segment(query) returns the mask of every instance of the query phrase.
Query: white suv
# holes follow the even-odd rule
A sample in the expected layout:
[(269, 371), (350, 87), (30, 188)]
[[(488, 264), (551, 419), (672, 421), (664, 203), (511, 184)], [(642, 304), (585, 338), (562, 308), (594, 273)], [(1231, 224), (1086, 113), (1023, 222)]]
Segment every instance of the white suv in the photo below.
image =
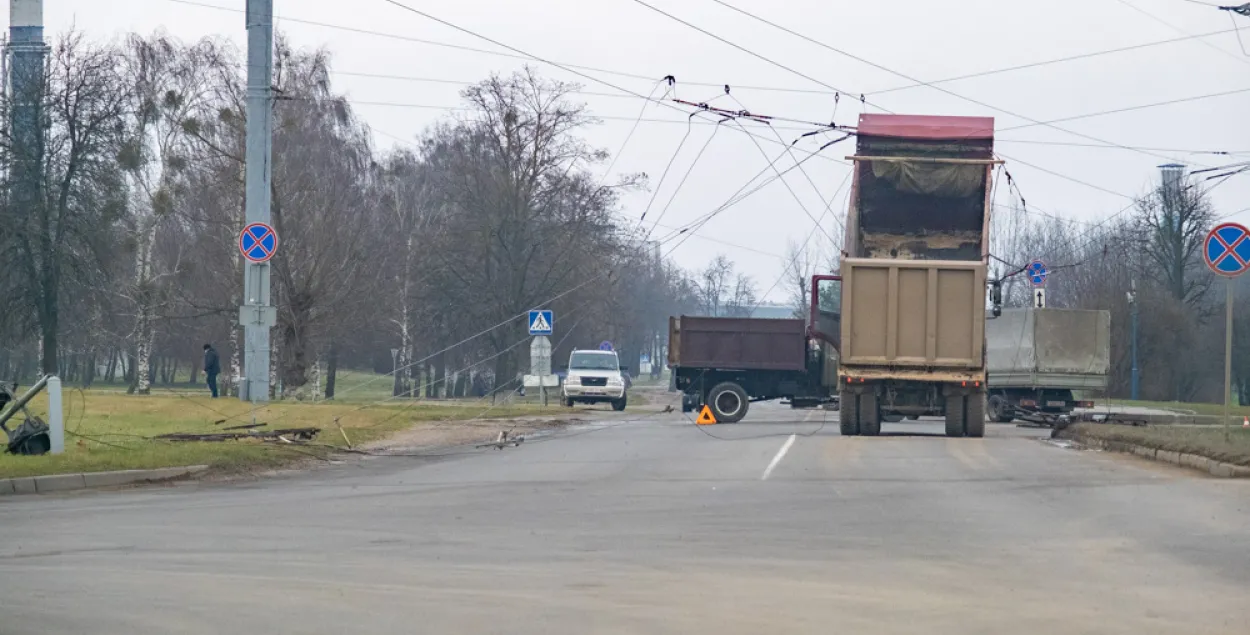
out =
[(624, 411), (627, 401), (626, 388), (626, 379), (619, 364), (619, 359), (615, 351), (588, 350), (574, 350), (571, 354), (566, 378), (563, 384), (562, 392), (565, 406), (571, 407), (576, 403), (610, 403), (614, 411)]

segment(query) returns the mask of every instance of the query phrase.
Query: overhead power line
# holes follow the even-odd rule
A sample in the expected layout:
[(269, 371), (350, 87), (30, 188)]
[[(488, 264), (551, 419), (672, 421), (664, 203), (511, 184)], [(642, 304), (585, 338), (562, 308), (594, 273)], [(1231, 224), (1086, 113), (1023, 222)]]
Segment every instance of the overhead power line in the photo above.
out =
[(1250, 28), (1246, 26), (1207, 32), (1203, 33), (1115, 48), (1011, 66), (939, 79), (926, 83), (914, 83), (882, 90), (872, 91), (868, 93), (875, 96), (937, 84), (944, 84), (971, 79), (1071, 62), (1177, 43), (1229, 34), (1239, 34), (1241, 30)]
[[(1119, 3), (1165, 26), (1174, 31), (1183, 35), (1190, 35), (1187, 31), (1164, 19), (1126, 0), (1115, 0)], [(1230, 57), (1240, 63), (1250, 64), (1250, 59), (1219, 47), (1210, 42), (1202, 41), (1203, 45), (1222, 54)], [(1238, 30), (1238, 36), (1240, 39), (1240, 34)]]
[[(809, 81), (818, 84), (838, 93), (851, 95), (860, 93), (853, 93), (837, 87), (815, 78), (740, 45), (654, 6), (642, 0), (634, 0), (634, 2), (662, 15), (738, 50)], [(875, 107), (882, 108), (875, 104), (871, 104)]]
[[(1237, 32), (1241, 29), (1226, 29), (1163, 40), (1008, 67), (871, 92), (875, 95), (909, 89), (1060, 63)], [(312, 26), (482, 54), (531, 61), (539, 61), (532, 57), (366, 29), (278, 15), (282, 21)], [(1153, 148), (1110, 143), (1090, 144), (1012, 140), (1003, 140), (1018, 143), (1037, 143), (1049, 145), (1069, 145), (1075, 147), (1102, 147), (1133, 151), (1175, 152), (1197, 154), (1220, 154), (1220, 151)], [(337, 75), (406, 81), (438, 83), (469, 86), (475, 82), (468, 81), (332, 70)], [(734, 84), (735, 89), (833, 96), (844, 93), (838, 91), (769, 86), (741, 85)], [(565, 66), (640, 80), (655, 81), (654, 77), (624, 71), (579, 65), (562, 62), (555, 67)], [(173, 3), (233, 13), (245, 13), (242, 9), (221, 6), (193, 0), (165, 0)], [(364, 105), (449, 110), (455, 110), (459, 107), (381, 102), (352, 101)], [(581, 90), (576, 93), (592, 96), (618, 98), (636, 98), (632, 93), (618, 94)], [(687, 85), (721, 88), (725, 82), (683, 81)], [(644, 119), (643, 123), (686, 124), (684, 120)], [(613, 116), (598, 116), (605, 120), (627, 119)], [(709, 121), (695, 121), (695, 125), (716, 125)], [(799, 128), (778, 126), (782, 130), (799, 130)]]
[[(710, 0), (733, 11), (815, 45), (915, 83), (922, 84), (955, 98), (986, 108), (1062, 132), (1090, 140), (1113, 145), (1129, 150), (1129, 147), (1065, 128), (1002, 108), (987, 103), (955, 92), (943, 87), (919, 79), (815, 39), (721, 0)], [(1160, 154), (1133, 150), (1133, 151), (1175, 162), (1175, 158)], [(642, 0), (633, 0), (642, 4)]]
[[(1147, 104), (1120, 108), (1053, 119), (1047, 121), (999, 128), (995, 132), (1004, 132), (1057, 123), (1091, 118), (1177, 104), (1235, 95), (1250, 92), (1250, 87), (1248, 87), (1184, 98), (1180, 98)], [(1118, 146), (1125, 149), (1130, 146)]]
[[(1240, 32), (1250, 27), (1246, 26), (1195, 34), (1075, 55), (935, 80), (927, 83), (915, 83), (867, 93), (877, 95), (969, 79), (1120, 53)], [(274, 17), (284, 22), (403, 41), (485, 55), (523, 60), (532, 59), (521, 55), (380, 31), (310, 20), (282, 15)], [(839, 94), (852, 94), (831, 90), (790, 87), (747, 85), (735, 85), (735, 89), (828, 96)], [(564, 66), (639, 80), (653, 81), (654, 77), (632, 72), (594, 67), (562, 62)], [(165, 0), (172, 3), (232, 13), (242, 14), (245, 10), (190, 0)], [(724, 82), (692, 81), (683, 79), (685, 85), (719, 88)]]

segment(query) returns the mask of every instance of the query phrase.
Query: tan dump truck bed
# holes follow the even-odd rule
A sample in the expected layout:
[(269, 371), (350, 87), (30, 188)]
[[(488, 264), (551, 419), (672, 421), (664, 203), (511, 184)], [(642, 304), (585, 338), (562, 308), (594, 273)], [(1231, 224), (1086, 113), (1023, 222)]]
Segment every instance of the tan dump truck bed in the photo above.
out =
[(946, 381), (985, 381), (984, 350), (986, 266), (980, 262), (929, 260), (882, 260), (867, 258), (847, 258), (842, 261), (842, 341), (840, 376), (844, 378), (895, 379), (916, 379)]
[(1004, 311), (1000, 317), (988, 320), (986, 328), (987, 346), (988, 385), (992, 388), (1039, 388), (1100, 391), (1106, 389), (1110, 367), (1110, 312), (1102, 310), (1043, 309), (1015, 309)]

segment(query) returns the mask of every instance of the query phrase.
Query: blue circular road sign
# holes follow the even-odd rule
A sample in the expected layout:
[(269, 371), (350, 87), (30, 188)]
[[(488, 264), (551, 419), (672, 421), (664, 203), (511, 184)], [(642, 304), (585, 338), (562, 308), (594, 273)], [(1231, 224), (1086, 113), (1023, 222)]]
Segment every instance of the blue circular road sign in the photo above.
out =
[(240, 234), (239, 241), (239, 248), (244, 258), (253, 263), (263, 263), (271, 259), (276, 252), (278, 244), (278, 236), (270, 225), (263, 223), (251, 223), (244, 228)]
[(1209, 268), (1217, 274), (1232, 277), (1240, 275), (1250, 268), (1250, 230), (1238, 223), (1223, 223), (1215, 227), (1208, 233), (1204, 246), (1204, 258)]
[(614, 350), (612, 343), (609, 341), (604, 341), (599, 345), (599, 349), (603, 351), (610, 351)]
[(1026, 272), (1029, 276), (1031, 282), (1033, 286), (1038, 287), (1043, 286), (1049, 274), (1048, 266), (1042, 260), (1033, 260), (1026, 268)]

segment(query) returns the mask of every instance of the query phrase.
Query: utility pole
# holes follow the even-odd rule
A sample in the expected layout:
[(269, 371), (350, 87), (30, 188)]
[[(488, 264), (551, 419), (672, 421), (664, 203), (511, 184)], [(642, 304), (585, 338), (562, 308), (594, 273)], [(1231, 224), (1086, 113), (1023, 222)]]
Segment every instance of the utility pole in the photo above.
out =
[(44, 90), (47, 47), (44, 41), (43, 0), (10, 0), (11, 22), (6, 50), (8, 78), (13, 104), (10, 123), (14, 143), (10, 177), (13, 184), (13, 204), (22, 213), (31, 213), (42, 200), (42, 168), (45, 143), (42, 106)]
[[(246, 199), (245, 214), (248, 227), (259, 222), (267, 226), (271, 223), (272, 94), (273, 37), (273, 0), (246, 0), (246, 24), (248, 33), (246, 114), (245, 195)], [(268, 401), (270, 385), (270, 330), (276, 323), (276, 312), (271, 301), (270, 262), (248, 262), (244, 263), (244, 305), (240, 311), (240, 321), (245, 330), (244, 363), (244, 377), (240, 391), (240, 399), (254, 403)]]

